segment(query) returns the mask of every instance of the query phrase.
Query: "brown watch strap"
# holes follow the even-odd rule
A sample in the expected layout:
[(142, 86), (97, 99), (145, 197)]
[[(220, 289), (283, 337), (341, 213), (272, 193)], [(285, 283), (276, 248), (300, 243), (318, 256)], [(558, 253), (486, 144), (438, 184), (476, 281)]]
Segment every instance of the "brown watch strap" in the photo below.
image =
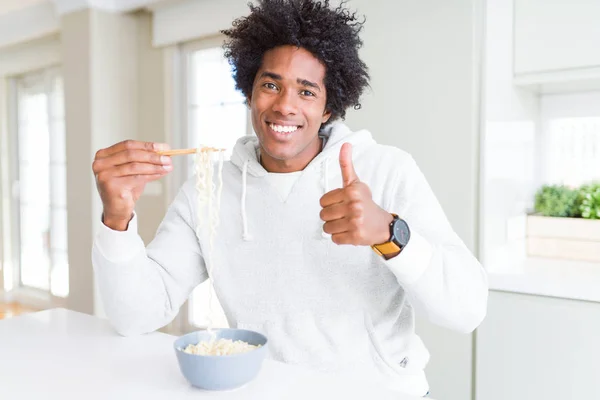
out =
[(394, 255), (400, 252), (401, 249), (395, 243), (390, 241), (385, 243), (374, 245), (371, 246), (374, 251), (379, 255), (384, 257), (390, 255)]
[[(397, 244), (392, 241), (389, 241), (384, 243), (373, 245), (371, 247), (379, 256), (383, 257), (387, 260), (395, 256), (400, 253), (401, 249)], [(392, 217), (393, 216), (395, 220), (398, 216), (392, 213)]]

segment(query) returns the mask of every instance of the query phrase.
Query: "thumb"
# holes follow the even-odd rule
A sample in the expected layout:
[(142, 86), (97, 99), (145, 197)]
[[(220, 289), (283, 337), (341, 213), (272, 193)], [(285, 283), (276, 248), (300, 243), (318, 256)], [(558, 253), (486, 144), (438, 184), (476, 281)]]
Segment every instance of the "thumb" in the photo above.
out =
[(344, 143), (340, 151), (340, 155), (339, 160), (342, 174), (343, 186), (346, 187), (354, 183), (359, 181), (358, 177), (354, 169), (352, 158), (352, 145), (349, 143)]

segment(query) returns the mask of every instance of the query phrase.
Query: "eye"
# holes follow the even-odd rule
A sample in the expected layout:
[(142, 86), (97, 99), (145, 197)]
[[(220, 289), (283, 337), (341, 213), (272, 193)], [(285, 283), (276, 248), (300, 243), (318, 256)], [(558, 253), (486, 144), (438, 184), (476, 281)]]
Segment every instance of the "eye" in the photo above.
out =
[(299, 93), (304, 96), (314, 97), (316, 95), (312, 92), (307, 90), (303, 90)]
[(266, 82), (268, 83), (264, 83), (263, 86), (264, 87), (268, 89), (275, 90), (277, 90), (277, 86), (271, 82)]

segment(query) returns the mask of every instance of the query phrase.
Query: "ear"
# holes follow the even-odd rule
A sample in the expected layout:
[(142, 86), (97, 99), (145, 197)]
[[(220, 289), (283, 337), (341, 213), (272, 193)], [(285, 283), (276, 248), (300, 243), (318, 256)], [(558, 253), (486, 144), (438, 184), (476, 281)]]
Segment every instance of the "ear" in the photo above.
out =
[(328, 110), (326, 109), (323, 114), (322, 120), (322, 124), (326, 123), (330, 118), (332, 113)]

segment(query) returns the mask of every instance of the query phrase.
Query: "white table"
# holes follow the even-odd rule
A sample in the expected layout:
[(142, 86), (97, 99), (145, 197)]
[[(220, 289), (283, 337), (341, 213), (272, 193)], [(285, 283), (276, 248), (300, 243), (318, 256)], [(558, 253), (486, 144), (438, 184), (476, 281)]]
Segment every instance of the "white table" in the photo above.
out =
[(156, 333), (134, 337), (121, 337), (114, 332), (106, 320), (63, 309), (54, 309), (0, 321), (0, 399), (145, 399), (239, 399), (276, 400), (317, 399), (416, 400), (417, 398), (400, 394), (378, 387), (352, 380), (328, 376), (306, 369), (266, 359), (258, 378), (242, 388), (227, 392), (213, 392), (200, 390), (189, 385), (179, 370), (173, 347), (174, 336)]

